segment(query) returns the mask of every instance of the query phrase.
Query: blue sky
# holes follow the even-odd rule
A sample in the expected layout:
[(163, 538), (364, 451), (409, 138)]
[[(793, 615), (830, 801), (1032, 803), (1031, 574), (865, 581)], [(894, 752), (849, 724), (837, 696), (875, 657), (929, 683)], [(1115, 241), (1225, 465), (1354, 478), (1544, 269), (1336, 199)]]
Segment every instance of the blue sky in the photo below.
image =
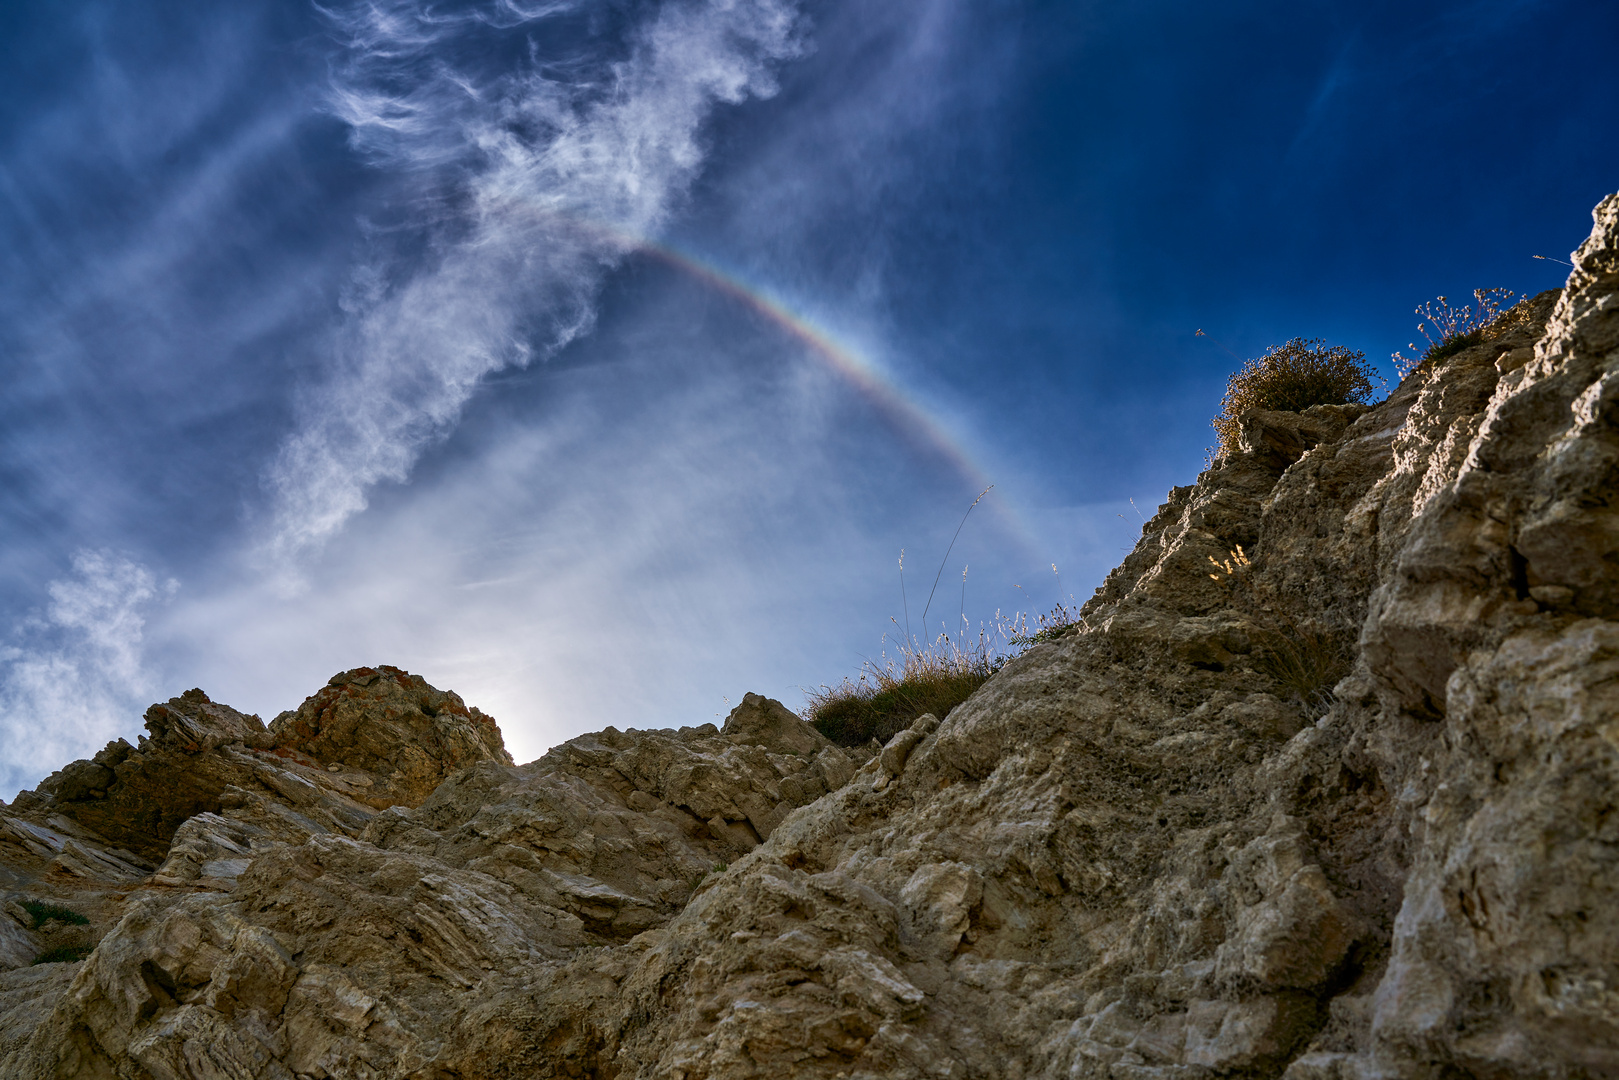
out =
[(945, 563), (926, 632), (1088, 595), (1171, 485), (1195, 478), (1232, 359), (1300, 335), (1362, 349), (1379, 364), (1413, 338), (1417, 303), (1495, 285), (1529, 293), (1561, 283), (1560, 259), (1588, 232), (1590, 206), (1619, 185), (1617, 7), (1596, 2), (1128, 4), (942, 0), (532, 0), (75, 4), (16, 1), (0, 11), (0, 664), (0, 787), (11, 792), (115, 736), (135, 737), (144, 705), (194, 686), (267, 719), (352, 665), (394, 662), (497, 716), (519, 760), (583, 730), (710, 721), (750, 689), (799, 704), (800, 689), (854, 674), (907, 614), (915, 627), (952, 532), (982, 486), (994, 483)]

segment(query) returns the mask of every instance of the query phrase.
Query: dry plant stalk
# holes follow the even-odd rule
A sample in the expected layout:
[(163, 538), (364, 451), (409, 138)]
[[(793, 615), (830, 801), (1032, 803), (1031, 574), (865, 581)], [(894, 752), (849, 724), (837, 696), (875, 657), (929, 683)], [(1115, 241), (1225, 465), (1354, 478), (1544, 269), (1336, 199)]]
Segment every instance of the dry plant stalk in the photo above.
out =
[(1248, 568), (1252, 565), (1245, 553), (1242, 545), (1238, 544), (1235, 549), (1228, 553), (1228, 558), (1223, 561), (1217, 560), (1212, 556), (1208, 556), (1208, 561), (1219, 571), (1223, 571), (1223, 575), (1219, 573), (1209, 573), (1209, 577), (1217, 581), (1228, 580), (1233, 576)]
[[(1416, 308), (1415, 313), (1422, 317), (1417, 329), (1429, 344), (1420, 356), (1408, 357), (1398, 351), (1391, 355), (1398, 375), (1402, 380), (1425, 361), (1442, 359), (1486, 340), (1489, 331), (1512, 306), (1510, 302), (1517, 294), (1503, 287), (1487, 289), (1474, 289), (1474, 305), (1452, 307), (1444, 295)], [(1418, 347), (1412, 342), (1407, 346), (1415, 351)]]

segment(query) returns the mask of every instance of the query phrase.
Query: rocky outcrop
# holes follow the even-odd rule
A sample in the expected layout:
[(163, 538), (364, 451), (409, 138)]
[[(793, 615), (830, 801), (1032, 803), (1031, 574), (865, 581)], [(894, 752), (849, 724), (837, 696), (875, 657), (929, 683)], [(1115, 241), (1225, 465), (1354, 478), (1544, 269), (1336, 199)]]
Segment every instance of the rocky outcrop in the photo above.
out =
[[(412, 1075), (443, 1050), (446, 1028), (538, 971), (564, 978), (574, 955), (596, 955), (672, 918), (706, 879), (760, 844), (792, 810), (846, 783), (857, 764), (779, 703), (748, 694), (721, 729), (600, 733), (567, 742), (530, 766), (514, 767), (493, 720), (405, 671), (386, 667), (346, 672), (269, 727), (192, 692), (147, 712), (148, 738), (67, 767), (0, 813), (0, 859), (16, 897), (0, 924), (0, 1004), (0, 1076), (287, 1076)], [(40, 927), (22, 904), (47, 904), (84, 919)], [(120, 847), (108, 834), (136, 836), (143, 851), (166, 844), (159, 863)], [(64, 962), (32, 965), (40, 955), (64, 955)], [(575, 994), (601, 981), (565, 984)]]
[[(835, 748), (778, 704), (750, 694), (721, 728), (599, 732), (514, 767), (491, 720), (396, 668), (352, 671), (267, 727), (192, 692), (148, 713), (149, 738), (72, 765), (1, 811), (0, 1074), (9, 1077), (781, 1077), (1355, 1078), (1596, 1077), (1619, 1075), (1619, 835), (1618, 524), (1619, 196), (1604, 201), (1566, 287), (1520, 306), (1480, 345), (1417, 369), (1383, 403), (1243, 416), (1240, 447), (1169, 498), (1069, 633), (1020, 655), (948, 717), (923, 716), (869, 759)], [(77, 945), (88, 958), (26, 967), (30, 953)], [(84, 923), (37, 917), (42, 902), (81, 912)]]

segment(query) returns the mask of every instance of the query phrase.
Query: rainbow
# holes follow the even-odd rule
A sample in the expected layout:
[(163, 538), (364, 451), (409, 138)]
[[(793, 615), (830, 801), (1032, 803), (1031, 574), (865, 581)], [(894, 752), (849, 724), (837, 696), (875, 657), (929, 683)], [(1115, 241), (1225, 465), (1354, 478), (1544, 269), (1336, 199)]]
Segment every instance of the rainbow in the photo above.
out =
[(862, 357), (825, 331), (761, 290), (748, 287), (711, 264), (662, 244), (642, 241), (637, 250), (679, 270), (745, 306), (799, 342), (875, 405), (891, 422), (946, 460), (973, 488), (981, 490), (991, 483), (987, 474), (936, 419), (906, 397)]
[[(870, 362), (836, 339), (832, 333), (808, 320), (760, 288), (751, 287), (705, 259), (670, 245), (600, 221), (586, 220), (548, 208), (540, 212), (573, 228), (600, 236), (623, 254), (638, 253), (661, 262), (741, 304), (807, 348), (810, 355), (821, 358), (832, 371), (856, 389), (899, 430), (950, 465), (974, 492), (992, 485), (988, 474), (939, 420), (905, 394)], [(989, 506), (1027, 550), (1037, 547), (1032, 534), (1005, 497), (988, 499)]]

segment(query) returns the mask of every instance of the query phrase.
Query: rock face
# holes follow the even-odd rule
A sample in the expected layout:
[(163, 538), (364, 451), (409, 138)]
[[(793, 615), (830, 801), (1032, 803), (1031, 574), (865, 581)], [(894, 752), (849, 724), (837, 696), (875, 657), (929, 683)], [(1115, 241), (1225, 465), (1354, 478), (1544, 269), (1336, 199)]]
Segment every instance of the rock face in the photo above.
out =
[[(1566, 288), (1520, 306), (1486, 343), (1417, 370), (1382, 404), (1245, 415), (1240, 450), (1175, 491), (1066, 636), (1028, 650), (946, 718), (923, 717), (868, 760), (835, 748), (777, 703), (749, 694), (723, 726), (590, 734), (514, 767), (490, 719), (396, 668), (350, 671), (268, 728), (193, 691), (147, 713), (148, 738), (72, 764), (0, 813), (0, 1076), (24, 1078), (629, 1077), (1360, 1078), (1619, 1076), (1619, 447), (1619, 195), (1603, 202)], [(29, 966), (41, 951), (77, 948), (89, 958)], [(43, 902), (80, 913), (86, 922), (41, 916)]]

